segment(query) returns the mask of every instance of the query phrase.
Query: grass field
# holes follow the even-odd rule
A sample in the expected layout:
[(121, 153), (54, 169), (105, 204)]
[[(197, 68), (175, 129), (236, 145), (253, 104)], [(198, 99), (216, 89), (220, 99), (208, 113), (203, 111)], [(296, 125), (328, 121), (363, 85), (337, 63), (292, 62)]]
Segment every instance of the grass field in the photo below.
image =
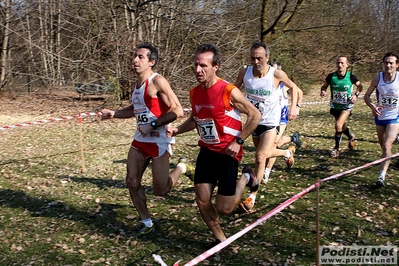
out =
[[(215, 239), (204, 224), (197, 209), (192, 182), (188, 178), (182, 177), (179, 185), (164, 197), (155, 197), (152, 192), (150, 169), (146, 170), (144, 184), (148, 199), (148, 205), (156, 224), (156, 232), (143, 238), (132, 237), (140, 223), (137, 212), (131, 202), (124, 182), (126, 157), (134, 130), (134, 120), (122, 120), (102, 121), (96, 116), (84, 119), (82, 124), (77, 123), (76, 119), (32, 126), (0, 130), (0, 265), (157, 265), (151, 254), (159, 254), (168, 266), (179, 260), (181, 266), (208, 249), (207, 244)], [(295, 167), (287, 171), (282, 158), (278, 159), (268, 183), (261, 186), (254, 212), (247, 214), (236, 212), (228, 216), (221, 216), (222, 227), (230, 237), (295, 195), (321, 179), (364, 165), (379, 159), (380, 151), (370, 110), (360, 99), (349, 122), (350, 130), (357, 135), (355, 151), (347, 151), (347, 139), (343, 137), (341, 157), (337, 159), (328, 158), (333, 144), (334, 125), (326, 103), (303, 105), (299, 119), (290, 123), (286, 133), (301, 132), (303, 147), (297, 150)], [(399, 245), (398, 234), (399, 202), (398, 159), (394, 158), (388, 172), (387, 186), (378, 189), (374, 186), (378, 173), (378, 165), (373, 165), (322, 184), (320, 190), (320, 245)], [(311, 191), (280, 212), (235, 241), (225, 250), (203, 261), (200, 265), (314, 265), (316, 261), (316, 192)], [(177, 137), (171, 162), (171, 170), (180, 156), (188, 157), (194, 163), (198, 151), (196, 132)], [(245, 144), (245, 152), (242, 164), (254, 164), (254, 149), (249, 138)], [(66, 115), (74, 115), (80, 112), (92, 111), (93, 105), (62, 109)], [(83, 137), (85, 173), (82, 170), (80, 131)], [(13, 111), (15, 117), (22, 115), (17, 108)], [(36, 110), (34, 118), (40, 117), (41, 110)], [(57, 111), (45, 115), (58, 116)], [(399, 152), (396, 144), (392, 152)]]

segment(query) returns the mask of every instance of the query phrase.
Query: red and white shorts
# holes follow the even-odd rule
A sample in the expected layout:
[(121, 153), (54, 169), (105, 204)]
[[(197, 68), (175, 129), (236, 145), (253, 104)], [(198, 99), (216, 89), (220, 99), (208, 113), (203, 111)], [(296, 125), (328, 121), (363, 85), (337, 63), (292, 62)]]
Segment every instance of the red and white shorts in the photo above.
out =
[(172, 149), (172, 145), (169, 143), (155, 143), (153, 142), (149, 143), (145, 142), (141, 142), (134, 140), (133, 139), (131, 146), (133, 148), (137, 150), (142, 153), (145, 158), (156, 158), (160, 157), (166, 152), (168, 152), (170, 156), (171, 155), (173, 154)]

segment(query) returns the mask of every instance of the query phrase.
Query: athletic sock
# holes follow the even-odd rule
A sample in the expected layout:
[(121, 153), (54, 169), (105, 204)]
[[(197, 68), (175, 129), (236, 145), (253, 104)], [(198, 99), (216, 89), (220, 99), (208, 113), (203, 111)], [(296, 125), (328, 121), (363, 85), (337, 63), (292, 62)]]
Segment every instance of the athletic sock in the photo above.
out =
[(153, 225), (152, 219), (150, 218), (142, 220), (143, 224), (147, 227), (152, 227)]
[(344, 129), (342, 133), (350, 139), (351, 138), (351, 134), (349, 129), (348, 126), (345, 130)]
[(286, 150), (285, 157), (285, 158), (289, 158), (291, 155), (291, 151), (290, 150)]
[(187, 167), (185, 163), (178, 163), (176, 167), (180, 167), (182, 170), (182, 174), (185, 174), (187, 170)]
[(342, 138), (342, 132), (336, 132), (335, 135), (335, 145), (334, 149), (339, 150), (340, 143)]
[(271, 169), (267, 168), (265, 168), (264, 175), (264, 176), (269, 177), (271, 172)]
[(252, 194), (251, 193), (248, 197), (252, 199), (252, 203), (255, 204), (256, 196), (257, 195)]

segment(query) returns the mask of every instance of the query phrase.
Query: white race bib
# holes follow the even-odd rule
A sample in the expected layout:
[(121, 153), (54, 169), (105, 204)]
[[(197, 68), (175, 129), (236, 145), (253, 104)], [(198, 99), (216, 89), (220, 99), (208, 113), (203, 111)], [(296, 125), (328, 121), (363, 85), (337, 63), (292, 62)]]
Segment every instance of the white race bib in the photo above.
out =
[(213, 144), (220, 143), (220, 139), (219, 139), (215, 124), (213, 119), (209, 118), (200, 119), (195, 117), (195, 119), (197, 123), (197, 127), (199, 134), (200, 137), (203, 142), (209, 144)]

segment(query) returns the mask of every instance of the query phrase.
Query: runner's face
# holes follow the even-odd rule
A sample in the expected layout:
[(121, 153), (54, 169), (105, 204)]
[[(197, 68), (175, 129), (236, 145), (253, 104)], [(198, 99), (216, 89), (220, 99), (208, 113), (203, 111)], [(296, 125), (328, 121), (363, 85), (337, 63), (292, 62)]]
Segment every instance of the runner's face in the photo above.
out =
[(388, 73), (395, 73), (397, 69), (397, 58), (394, 56), (388, 56), (390, 57), (386, 57), (384, 61), (384, 71)]
[(216, 76), (216, 72), (218, 68), (218, 65), (212, 66), (213, 58), (214, 54), (211, 52), (205, 52), (196, 55), (194, 63), (194, 73), (196, 78), (199, 83), (206, 83), (211, 80)]
[(154, 65), (154, 60), (149, 61), (148, 54), (150, 51), (150, 50), (146, 48), (139, 48), (141, 49), (137, 49), (135, 56), (133, 60), (133, 64), (134, 70), (136, 73), (141, 73), (150, 68)]
[(348, 66), (348, 62), (346, 57), (339, 57), (337, 60), (336, 64), (338, 72), (342, 73), (346, 72)]
[(269, 58), (267, 54), (266, 56), (266, 51), (262, 46), (251, 51), (251, 63), (254, 69), (259, 71), (263, 70), (267, 67), (267, 63)]

